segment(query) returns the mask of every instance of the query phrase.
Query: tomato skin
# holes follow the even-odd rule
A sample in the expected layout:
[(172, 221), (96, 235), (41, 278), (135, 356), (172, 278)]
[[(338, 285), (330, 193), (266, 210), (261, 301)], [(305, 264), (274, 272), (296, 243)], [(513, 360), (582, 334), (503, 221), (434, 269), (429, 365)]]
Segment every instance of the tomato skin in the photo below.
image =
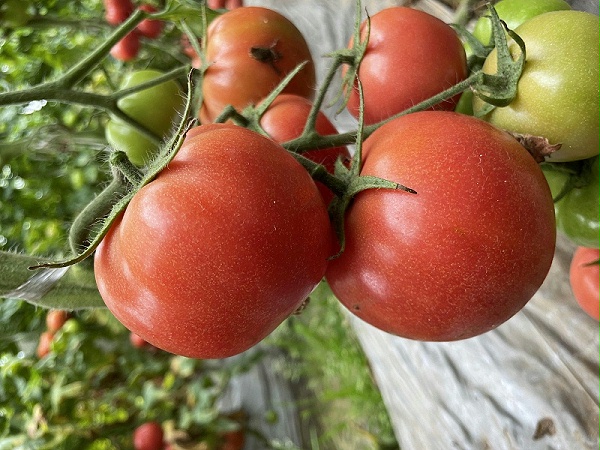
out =
[(509, 135), (476, 118), (452, 112), (427, 111), (407, 115), (387, 123), (365, 140), (363, 175), (372, 175), (399, 182), (416, 190), (417, 194), (388, 190), (368, 190), (358, 194), (347, 212), (345, 229), (346, 247), (340, 258), (330, 261), (326, 277), (335, 295), (354, 314), (376, 327), (389, 333), (413, 339), (431, 341), (451, 341), (475, 336), (497, 327), (521, 309), (541, 285), (553, 259), (556, 234), (552, 198), (540, 168), (529, 154)]
[(600, 250), (583, 247), (578, 247), (575, 251), (571, 262), (569, 276), (572, 291), (577, 301), (583, 310), (591, 317), (598, 321), (600, 314), (600, 290), (599, 286), (600, 282), (600, 267), (597, 262), (600, 257)]
[[(565, 0), (529, 0), (525, 2), (522, 0), (502, 0), (493, 5), (500, 19), (504, 21), (509, 29), (513, 30), (528, 20), (534, 17), (547, 12), (563, 10), (571, 10), (571, 6)], [(481, 42), (487, 46), (490, 42), (492, 31), (490, 18), (483, 15), (476, 23), (472, 34)]]
[(163, 444), (164, 434), (160, 423), (152, 421), (143, 424), (136, 428), (134, 431), (133, 441), (135, 450), (163, 450)]
[(304, 168), (283, 148), (264, 136), (234, 125), (212, 124), (193, 129), (169, 166), (134, 196), (121, 218), (114, 224), (96, 251), (95, 271), (98, 287), (107, 306), (127, 328), (158, 348), (184, 356), (200, 358), (222, 358), (240, 353), (256, 344), (272, 331), (300, 305), (323, 277), (332, 247), (331, 227), (326, 209), (316, 186)]
[[(561, 142), (562, 148), (548, 157), (549, 162), (571, 161), (595, 157), (599, 152), (599, 99), (598, 76), (599, 58), (598, 54), (599, 26), (597, 16), (579, 11), (558, 11), (541, 14), (520, 25), (515, 31), (524, 41), (526, 46), (526, 63), (518, 85), (517, 97), (507, 107), (497, 107), (483, 118), (498, 127), (514, 132), (546, 137), (552, 144)], [(496, 50), (490, 53), (483, 67), (484, 72), (493, 74), (496, 70)], [(475, 114), (479, 112), (484, 105), (483, 101), (476, 97), (473, 104)], [(514, 55), (519, 53), (518, 47), (513, 43), (510, 47)]]
[[(371, 17), (370, 35), (367, 49), (358, 71), (364, 94), (364, 120), (366, 124), (372, 124), (388, 118), (450, 87), (466, 78), (467, 74), (466, 56), (462, 43), (453, 29), (447, 24), (435, 17), (421, 11), (406, 7), (393, 7), (385, 9)], [(347, 107), (351, 114), (358, 118), (359, 99), (358, 90), (355, 86), (350, 96)], [(461, 94), (435, 106), (433, 109), (444, 110), (453, 110)], [(363, 40), (366, 32), (364, 22), (362, 26)]]
[(207, 6), (212, 9), (222, 9), (220, 8), (232, 9), (237, 8), (242, 6), (243, 2), (242, 0), (208, 0), (207, 2)]
[[(178, 82), (171, 80), (164, 83), (122, 98), (118, 101), (118, 105), (121, 110), (154, 132), (159, 136), (166, 137), (178, 115), (178, 111), (183, 107), (183, 99)], [(158, 150), (158, 146), (128, 124), (115, 117), (111, 117), (105, 128), (105, 133), (107, 140), (113, 147), (125, 151), (130, 160), (135, 164), (140, 166), (146, 163)], [(126, 89), (161, 76), (161, 72), (154, 70), (134, 71), (126, 76), (121, 88)]]
[[(292, 140), (300, 136), (303, 130), (312, 106), (312, 102), (306, 98), (291, 94), (280, 94), (273, 102), (261, 118), (261, 125), (271, 138), (280, 143)], [(350, 158), (350, 154), (346, 146), (321, 149), (310, 150), (303, 153), (304, 156), (324, 166), (330, 173), (334, 172), (336, 162), (338, 158)], [(339, 132), (323, 112), (319, 112), (315, 125), (316, 131), (323, 136), (334, 135)], [(316, 183), (326, 204), (330, 203), (334, 195), (323, 183)]]
[[(226, 106), (230, 104), (240, 110), (263, 99), (288, 74), (301, 63), (307, 61), (306, 65), (285, 88), (284, 92), (296, 94), (308, 98), (313, 98), (316, 81), (314, 64), (307, 44), (302, 35), (292, 22), (277, 12), (261, 7), (240, 7), (227, 12), (212, 21), (207, 30), (206, 59), (210, 65), (205, 73), (202, 86), (203, 102), (199, 114), (201, 123), (213, 122)], [(253, 48), (262, 48), (267, 57), (264, 61), (250, 55)], [(273, 61), (268, 59), (269, 55), (277, 55)]]
[(148, 346), (148, 343), (142, 338), (136, 334), (132, 332), (130, 332), (129, 337), (130, 342), (134, 348), (144, 348)]
[(110, 53), (115, 59), (125, 62), (133, 60), (138, 54), (140, 49), (140, 44), (138, 32), (132, 31), (124, 37), (111, 48)]
[[(163, 25), (162, 21), (158, 20), (148, 19), (144, 19), (136, 28), (141, 35), (150, 39), (155, 39), (159, 37), (162, 31)], [(139, 6), (139, 9), (150, 13), (154, 13), (158, 11), (154, 6), (147, 4), (143, 4)]]
[(54, 334), (50, 331), (46, 331), (41, 333), (36, 351), (36, 355), (41, 359), (48, 355), (50, 351), (51, 344), (54, 338)]
[(221, 438), (221, 442), (219, 445), (218, 450), (242, 450), (246, 441), (244, 429), (239, 429), (227, 432), (222, 434)]
[(132, 14), (134, 10), (134, 6), (131, 0), (104, 0), (105, 14), (105, 18), (106, 22), (112, 25), (117, 25), (123, 22)]
[(68, 312), (64, 310), (52, 310), (47, 313), (46, 318), (46, 322), (47, 330), (52, 333), (55, 333), (60, 330), (67, 320), (69, 316)]

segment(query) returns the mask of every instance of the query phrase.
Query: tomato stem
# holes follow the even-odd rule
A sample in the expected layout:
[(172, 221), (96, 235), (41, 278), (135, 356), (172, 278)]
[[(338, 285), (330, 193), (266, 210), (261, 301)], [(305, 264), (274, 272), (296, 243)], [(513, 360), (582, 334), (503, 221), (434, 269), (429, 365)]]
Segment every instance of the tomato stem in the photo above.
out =
[(115, 168), (123, 175), (126, 180), (134, 186), (138, 185), (143, 178), (143, 174), (139, 168), (138, 168), (130, 161), (125, 152), (118, 150), (111, 152), (109, 160), (111, 167)]
[(472, 15), (473, 10), (477, 0), (460, 0), (459, 4), (455, 10), (453, 19), (453, 23), (460, 25), (466, 25), (469, 21)]
[[(486, 73), (480, 72), (481, 79), (474, 88), (474, 93), (488, 104), (487, 107), (483, 108), (478, 112), (477, 116), (484, 116), (497, 106), (506, 106), (512, 102), (517, 92), (517, 85), (524, 67), (526, 58), (526, 51), (525, 44), (521, 38), (514, 32), (508, 28), (504, 22), (500, 20), (496, 11), (491, 5), (488, 5), (492, 27), (495, 48), (497, 53), (497, 69), (496, 74), (491, 75)], [(508, 43), (507, 34), (513, 39), (520, 49), (520, 53), (515, 61), (513, 58)]]
[(71, 226), (69, 232), (69, 244), (73, 254), (79, 254), (82, 249), (89, 245), (89, 239), (92, 232), (92, 226), (97, 222), (99, 217), (105, 217), (110, 211), (116, 199), (120, 197), (123, 193), (128, 184), (120, 170), (112, 168), (113, 179), (78, 215)]

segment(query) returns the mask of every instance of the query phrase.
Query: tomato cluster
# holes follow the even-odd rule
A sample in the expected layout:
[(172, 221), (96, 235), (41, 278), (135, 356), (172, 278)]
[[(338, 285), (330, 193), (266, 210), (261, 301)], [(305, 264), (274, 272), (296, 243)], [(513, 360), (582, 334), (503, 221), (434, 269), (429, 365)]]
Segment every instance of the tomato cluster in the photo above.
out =
[[(597, 73), (598, 52), (590, 50), (598, 20), (574, 11), (545, 12), (532, 7), (517, 30), (525, 42), (528, 54), (515, 98), (507, 105), (490, 109), (476, 96), (472, 108), (481, 118), (455, 113), (456, 93), (413, 112), (404, 112), (470, 77), (465, 50), (454, 28), (430, 15), (407, 7), (386, 8), (361, 25), (359, 44), (351, 40), (349, 49), (356, 49), (368, 38), (358, 62), (346, 58), (340, 63), (346, 83), (353, 69), (357, 77), (345, 85), (349, 111), (371, 127), (351, 160), (347, 146), (327, 139), (342, 136), (320, 109), (322, 98), (315, 99), (315, 64), (301, 32), (285, 16), (265, 8), (243, 7), (223, 12), (207, 28), (198, 118), (201, 124), (188, 130), (182, 145), (165, 169), (139, 188), (95, 251), (95, 273), (99, 291), (111, 312), (141, 340), (169, 352), (196, 358), (223, 358), (242, 352), (258, 343), (301, 306), (317, 284), (326, 278), (339, 301), (351, 312), (384, 331), (412, 339), (442, 341), (470, 338), (495, 328), (519, 311), (543, 283), (553, 258), (557, 228), (585, 246), (598, 247), (598, 96), (593, 73)], [(107, 128), (107, 138), (142, 168), (160, 150), (113, 119)], [(120, 109), (163, 138), (173, 119), (148, 110), (143, 91), (121, 99)], [(541, 165), (514, 135), (539, 135), (563, 146)], [(152, 95), (172, 113), (180, 96), (167, 90), (164, 83)], [(586, 184), (568, 182), (574, 164), (590, 167)], [(359, 188), (375, 179), (411, 189)], [(157, 75), (139, 72), (126, 82), (126, 88)], [(497, 63), (494, 49), (482, 69), (492, 74)], [(559, 62), (558, 55), (572, 54), (572, 62)], [(541, 35), (550, 22), (557, 33)], [(343, 205), (342, 221), (334, 214)], [(560, 0), (550, 7), (563, 10)], [(221, 115), (232, 108), (238, 115)], [(296, 75), (280, 84), (296, 68)], [(551, 185), (555, 174), (560, 186)]]
[[(522, 38), (526, 46), (526, 61), (523, 73), (519, 80), (517, 97), (506, 107), (496, 108), (483, 117), (495, 125), (513, 132), (544, 137), (552, 144), (560, 144), (560, 149), (550, 155), (542, 166), (554, 199), (557, 229), (579, 247), (575, 252), (570, 271), (570, 280), (574, 295), (585, 311), (592, 317), (598, 319), (598, 256), (600, 225), (599, 209), (600, 199), (599, 176), (598, 82), (598, 16), (575, 11), (564, 0), (533, 0), (525, 4), (517, 0), (502, 0), (495, 5), (495, 9), (501, 19)], [(491, 33), (490, 20), (484, 16), (476, 24), (474, 34), (483, 44), (489, 44)], [(484, 64), (484, 71), (493, 72), (496, 62), (496, 54), (493, 50)], [(473, 106), (476, 114), (485, 104), (475, 97)], [(510, 50), (516, 54), (520, 52), (514, 43)]]
[[(133, 59), (137, 56), (140, 49), (140, 38), (145, 37), (151, 39), (155, 39), (159, 37), (162, 31), (163, 25), (161, 21), (150, 19), (144, 19), (136, 28), (135, 30), (129, 33), (114, 46), (111, 50), (111, 55), (116, 59), (123, 61), (129, 61)], [(105, 18), (106, 22), (112, 25), (117, 25), (123, 22), (134, 12), (136, 7), (131, 0), (104, 0), (105, 14)], [(148, 4), (142, 4), (137, 8), (149, 13), (153, 13), (158, 10), (152, 5)]]
[[(173, 444), (166, 442), (165, 433), (161, 424), (155, 421), (151, 421), (140, 424), (134, 431), (133, 436), (133, 446), (134, 450), (170, 450), (174, 448)], [(215, 446), (210, 445), (206, 442), (202, 442), (198, 444), (198, 448), (214, 448), (220, 450), (241, 450), (245, 442), (245, 433), (242, 427), (237, 429), (223, 432), (219, 434), (219, 439)]]

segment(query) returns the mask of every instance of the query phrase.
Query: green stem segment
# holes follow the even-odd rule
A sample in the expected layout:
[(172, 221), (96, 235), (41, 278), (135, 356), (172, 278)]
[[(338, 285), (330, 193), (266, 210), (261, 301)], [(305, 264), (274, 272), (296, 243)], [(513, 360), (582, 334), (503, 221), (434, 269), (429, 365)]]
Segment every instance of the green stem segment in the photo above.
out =
[[(147, 171), (143, 173), (130, 163), (123, 160), (122, 152), (115, 152), (112, 158), (115, 187), (119, 188), (119, 176), (128, 181), (124, 185), (124, 194), (119, 198), (110, 200), (107, 194), (92, 207), (96, 213), (105, 210), (109, 210), (108, 214), (99, 226), (90, 243), (80, 253), (78, 247), (82, 238), (87, 241), (87, 236), (81, 231), (75, 230), (73, 240), (74, 253), (71, 258), (56, 262), (44, 262), (30, 267), (30, 269), (51, 268), (64, 268), (78, 263), (84, 260), (92, 254), (118, 217), (138, 191), (153, 180), (171, 161), (183, 143), (187, 131), (195, 124), (195, 120), (190, 119), (192, 110), (193, 70), (188, 76), (188, 95), (182, 119), (177, 129), (156, 158), (150, 164)], [(90, 229), (90, 214), (80, 220), (79, 228)]]
[(103, 110), (127, 123), (153, 142), (160, 143), (160, 137), (155, 135), (152, 131), (123, 112), (118, 106), (118, 102), (121, 98), (141, 90), (147, 89), (171, 79), (177, 78), (185, 75), (190, 69), (186, 66), (177, 68), (162, 76), (131, 88), (119, 91), (109, 95), (104, 95), (76, 90), (72, 88), (79, 84), (85, 77), (91, 73), (109, 53), (112, 47), (137, 26), (149, 14), (138, 9), (104, 41), (81, 61), (65, 72), (57, 79), (24, 90), (0, 93), (0, 106), (15, 104), (22, 104), (42, 99), (97, 108)]
[(116, 198), (122, 197), (128, 184), (127, 183), (121, 172), (113, 168), (113, 179), (94, 200), (87, 205), (79, 214), (74, 221), (70, 229), (69, 236), (69, 244), (73, 254), (78, 254), (90, 244), (90, 237), (93, 233), (92, 227), (99, 219), (108, 215), (111, 210)]

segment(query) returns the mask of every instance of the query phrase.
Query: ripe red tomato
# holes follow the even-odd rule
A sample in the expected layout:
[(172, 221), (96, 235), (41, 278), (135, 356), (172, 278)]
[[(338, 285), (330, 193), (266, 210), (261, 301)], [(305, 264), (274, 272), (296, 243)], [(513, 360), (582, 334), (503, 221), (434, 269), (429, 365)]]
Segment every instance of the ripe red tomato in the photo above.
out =
[(41, 333), (36, 351), (37, 356), (40, 358), (47, 356), (50, 352), (50, 347), (54, 337), (53, 333), (49, 331), (44, 331), (46, 332)]
[(232, 9), (240, 7), (244, 4), (242, 0), (208, 0), (206, 5), (210, 8), (215, 9), (222, 9), (220, 8)]
[(244, 429), (237, 429), (237, 430), (226, 432), (221, 435), (221, 441), (218, 450), (241, 450), (244, 448), (245, 440), (245, 433)]
[(108, 308), (127, 328), (158, 348), (184, 356), (200, 358), (223, 358), (242, 352), (256, 344), (271, 332), (301, 304), (323, 277), (332, 248), (332, 233), (326, 208), (316, 186), (304, 168), (282, 147), (264, 136), (236, 125), (212, 124), (191, 129), (182, 147), (167, 168), (136, 194), (121, 217), (114, 224), (95, 252), (95, 274), (99, 290)]
[[(301, 135), (312, 106), (311, 101), (303, 97), (291, 94), (280, 94), (269, 107), (261, 119), (261, 126), (275, 141), (281, 143), (295, 139)], [(346, 146), (312, 150), (302, 153), (308, 158), (324, 166), (330, 173), (334, 172), (335, 163), (339, 157), (346, 158), (351, 157)], [(337, 130), (324, 113), (319, 112), (315, 126), (317, 132), (324, 136), (338, 134)], [(330, 203), (334, 195), (323, 183), (316, 183), (326, 204)]]
[(136, 334), (132, 332), (130, 332), (129, 337), (130, 343), (136, 348), (143, 348), (148, 346), (148, 343), (142, 338)]
[(122, 39), (113, 46), (110, 53), (114, 58), (119, 60), (125, 62), (129, 61), (135, 58), (139, 52), (140, 46), (139, 36), (137, 32), (134, 31), (129, 33)]
[(146, 422), (135, 429), (133, 438), (135, 450), (163, 450), (163, 443), (164, 435), (161, 424), (153, 421), (151, 422)]
[(212, 21), (207, 31), (206, 60), (210, 64), (204, 75), (202, 87), (203, 101), (199, 116), (202, 123), (212, 122), (229, 103), (240, 110), (250, 104), (254, 104), (266, 97), (277, 84), (299, 64), (306, 61), (307, 65), (297, 74), (284, 91), (312, 99), (316, 82), (314, 64), (307, 44), (302, 35), (292, 22), (277, 12), (261, 7), (241, 7), (227, 12)]
[(104, 0), (105, 14), (105, 18), (106, 22), (112, 25), (116, 25), (123, 22), (132, 14), (134, 10), (134, 6), (131, 0)]
[[(463, 45), (455, 31), (447, 24), (435, 17), (424, 12), (407, 7), (391, 7), (383, 10), (371, 17), (369, 40), (365, 54), (358, 71), (364, 94), (364, 120), (366, 124), (372, 124), (388, 118), (450, 87), (466, 78), (467, 74), (466, 56)], [(354, 116), (358, 117), (359, 99), (358, 91), (355, 86), (350, 96), (347, 107)], [(437, 105), (433, 109), (446, 110), (453, 110), (461, 94)], [(366, 34), (365, 22), (361, 27), (363, 40)]]
[(46, 318), (46, 322), (47, 330), (52, 333), (56, 333), (59, 329), (60, 330), (67, 320), (69, 316), (67, 311), (63, 310), (52, 310), (47, 313)]
[(334, 293), (349, 310), (367, 322), (387, 332), (408, 338), (431, 341), (446, 341), (468, 338), (495, 328), (520, 310), (542, 284), (553, 258), (555, 242), (554, 208), (550, 191), (541, 170), (529, 153), (509, 135), (478, 119), (452, 112), (426, 111), (407, 115), (387, 123), (365, 140), (362, 175), (373, 175), (401, 183), (416, 190), (417, 194), (388, 190), (366, 190), (356, 196), (346, 215), (346, 248), (339, 258), (330, 262), (326, 276)]
[[(140, 22), (136, 28), (141, 35), (150, 39), (155, 39), (162, 33), (163, 23), (159, 20), (145, 19), (141, 22)], [(147, 4), (143, 4), (139, 6), (139, 9), (147, 12), (152, 13), (156, 12), (157, 10), (154, 6)]]
[(600, 258), (600, 250), (583, 247), (578, 247), (575, 252), (570, 267), (570, 282), (571, 288), (576, 299), (583, 310), (594, 319), (599, 320), (600, 312), (600, 267), (597, 262)]

